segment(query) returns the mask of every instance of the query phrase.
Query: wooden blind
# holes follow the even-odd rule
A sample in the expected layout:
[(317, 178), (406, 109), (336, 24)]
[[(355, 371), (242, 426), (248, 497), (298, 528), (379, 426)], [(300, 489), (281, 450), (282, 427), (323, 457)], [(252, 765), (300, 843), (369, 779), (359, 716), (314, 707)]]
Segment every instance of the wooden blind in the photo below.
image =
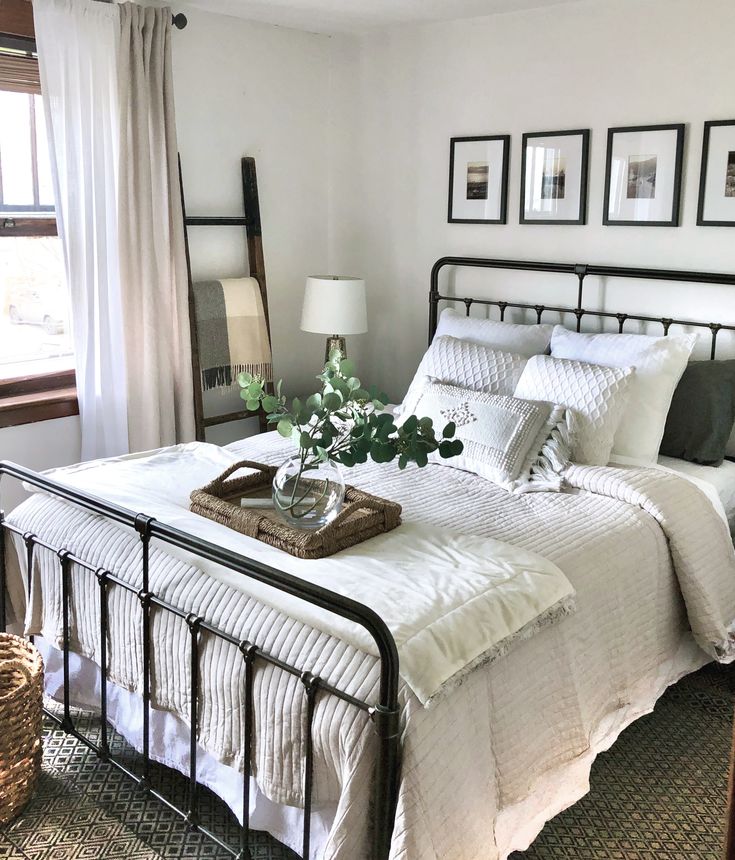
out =
[(28, 0), (0, 0), (0, 89), (26, 93), (40, 93), (40, 78), (37, 58), (33, 54), (35, 50), (32, 5)]
[(29, 93), (41, 93), (38, 62), (37, 58), (28, 56), (18, 53), (7, 52), (0, 49), (0, 90)]
[(33, 39), (35, 37), (33, 21), (32, 3), (28, 0), (0, 0), (0, 34)]

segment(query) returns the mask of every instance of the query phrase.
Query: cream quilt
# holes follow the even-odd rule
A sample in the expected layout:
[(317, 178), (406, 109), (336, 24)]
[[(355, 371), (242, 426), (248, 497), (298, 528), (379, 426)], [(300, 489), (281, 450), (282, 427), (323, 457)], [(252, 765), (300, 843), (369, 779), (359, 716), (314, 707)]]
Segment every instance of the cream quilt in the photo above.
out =
[[(575, 467), (570, 475), (574, 493), (512, 496), (472, 475), (438, 465), (402, 473), (392, 466), (366, 466), (352, 473), (352, 483), (403, 503), (406, 523), (507, 542), (548, 559), (564, 571), (577, 593), (577, 612), (520, 643), (502, 659), (474, 670), (460, 687), (427, 710), (407, 684), (402, 687), (403, 763), (399, 809), (392, 850), (394, 860), (498, 858), (526, 845), (548, 816), (581, 794), (592, 757), (628, 721), (649, 708), (668, 683), (708, 659), (691, 642), (689, 625), (706, 651), (726, 661), (733, 657), (732, 621), (735, 616), (735, 557), (725, 526), (700, 490), (680, 478), (650, 470)], [(314, 730), (316, 804), (337, 809), (323, 856), (329, 858), (366, 857), (372, 733), (366, 719), (345, 704), (324, 699), (318, 703)], [(223, 593), (213, 578), (211, 588), (213, 621), (248, 629), (273, 652), (297, 661), (358, 695), (369, 697), (377, 687), (377, 668), (374, 656), (230, 588)], [(304, 712), (301, 685), (266, 667), (256, 677), (256, 775), (261, 789), (275, 801), (299, 805)], [(13, 512), (12, 521), (53, 541), (74, 538), (76, 548), (94, 563), (119, 570), (140, 551), (137, 539), (69, 505), (39, 495)], [(225, 762), (239, 765), (242, 667), (235, 650), (213, 645), (204, 648), (204, 674), (221, 680), (201, 716), (201, 744)], [(173, 678), (158, 706), (187, 713), (187, 648), (181, 648), (175, 660), (157, 651), (156, 676)], [(199, 575), (189, 564), (155, 549), (152, 575), (166, 579), (179, 602), (190, 600), (192, 584)], [(289, 446), (266, 435), (231, 447), (235, 455), (277, 463), (285, 458)], [(60, 628), (53, 598), (37, 605), (33, 631), (48, 634)], [(181, 625), (157, 618), (156, 639), (185, 642)], [(75, 618), (81, 643), (95, 641), (94, 609)], [(546, 796), (555, 776), (578, 764), (578, 776), (560, 793)], [(39, 575), (49, 595), (54, 592), (54, 559), (39, 557)], [(111, 636), (139, 662), (135, 640), (123, 623)], [(95, 586), (88, 586), (88, 606), (96, 605)], [(118, 679), (135, 690), (138, 676)], [(131, 600), (128, 613), (132, 624), (137, 610)]]

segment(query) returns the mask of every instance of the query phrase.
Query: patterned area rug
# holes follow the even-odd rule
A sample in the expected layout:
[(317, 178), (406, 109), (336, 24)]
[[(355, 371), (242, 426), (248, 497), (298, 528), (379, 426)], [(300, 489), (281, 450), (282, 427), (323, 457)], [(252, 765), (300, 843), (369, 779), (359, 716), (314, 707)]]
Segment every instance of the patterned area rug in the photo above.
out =
[[(729, 753), (735, 695), (735, 671), (711, 665), (670, 689), (653, 712), (628, 728), (610, 752), (598, 757), (593, 770), (591, 794), (549, 823), (528, 852), (514, 854), (512, 860), (694, 860), (718, 860), (721, 856)], [(19, 819), (0, 831), (0, 860), (102, 860), (109, 857), (142, 860), (225, 858), (230, 855), (200, 835), (189, 833), (181, 819), (155, 800), (143, 798), (121, 773), (97, 760), (91, 751), (47, 721), (43, 773), (36, 795)], [(230, 845), (237, 846), (238, 834), (235, 819), (217, 798), (202, 788), (202, 823)], [(180, 774), (154, 765), (153, 786), (185, 807), (187, 782)], [(293, 860), (297, 856), (265, 834), (255, 833), (249, 846), (252, 860)], [(121, 738), (113, 735), (112, 752), (135, 770), (139, 757)], [(100, 728), (95, 717), (77, 713), (78, 728), (93, 738)]]

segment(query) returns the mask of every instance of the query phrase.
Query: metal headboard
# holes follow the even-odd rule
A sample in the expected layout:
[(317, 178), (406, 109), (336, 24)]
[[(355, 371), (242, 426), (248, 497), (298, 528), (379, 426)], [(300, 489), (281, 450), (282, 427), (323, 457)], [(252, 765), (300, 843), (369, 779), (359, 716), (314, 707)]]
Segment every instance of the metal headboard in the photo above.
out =
[[(429, 344), (437, 328), (438, 306), (440, 301), (464, 303), (468, 317), (473, 304), (498, 307), (502, 321), (508, 308), (534, 311), (540, 323), (545, 312), (570, 313), (576, 317), (576, 330), (580, 331), (582, 318), (586, 316), (617, 320), (620, 333), (627, 321), (636, 321), (662, 324), (664, 334), (668, 334), (672, 325), (709, 329), (711, 338), (710, 358), (715, 359), (718, 334), (722, 331), (735, 331), (735, 323), (706, 322), (626, 313), (586, 310), (583, 305), (583, 294), (585, 278), (589, 276), (727, 285), (735, 287), (735, 274), (711, 273), (694, 271), (623, 267), (587, 264), (580, 264), (447, 256), (438, 259), (432, 268), (429, 301)], [(551, 273), (571, 274), (578, 278), (577, 298), (576, 307), (567, 307), (445, 295), (440, 293), (438, 284), (440, 271), (446, 267), (502, 269)]]

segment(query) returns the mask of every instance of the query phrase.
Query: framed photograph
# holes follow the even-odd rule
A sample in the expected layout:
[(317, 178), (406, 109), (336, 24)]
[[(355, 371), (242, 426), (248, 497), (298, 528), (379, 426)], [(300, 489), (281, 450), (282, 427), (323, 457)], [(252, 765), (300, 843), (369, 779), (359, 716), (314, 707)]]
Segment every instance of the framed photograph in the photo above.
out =
[(679, 220), (684, 131), (684, 124), (612, 128), (608, 130), (603, 219), (604, 225), (665, 226), (679, 226)]
[(581, 225), (586, 223), (589, 143), (590, 131), (585, 129), (564, 131), (528, 133), (523, 135), (521, 177), (520, 224), (568, 224)]
[(505, 224), (507, 220), (507, 197), (510, 135), (459, 137), (450, 139), (450, 148), (448, 222), (453, 223), (474, 223)]
[(704, 126), (704, 132), (697, 219), (697, 224), (701, 226), (735, 226), (735, 120), (707, 121)]

